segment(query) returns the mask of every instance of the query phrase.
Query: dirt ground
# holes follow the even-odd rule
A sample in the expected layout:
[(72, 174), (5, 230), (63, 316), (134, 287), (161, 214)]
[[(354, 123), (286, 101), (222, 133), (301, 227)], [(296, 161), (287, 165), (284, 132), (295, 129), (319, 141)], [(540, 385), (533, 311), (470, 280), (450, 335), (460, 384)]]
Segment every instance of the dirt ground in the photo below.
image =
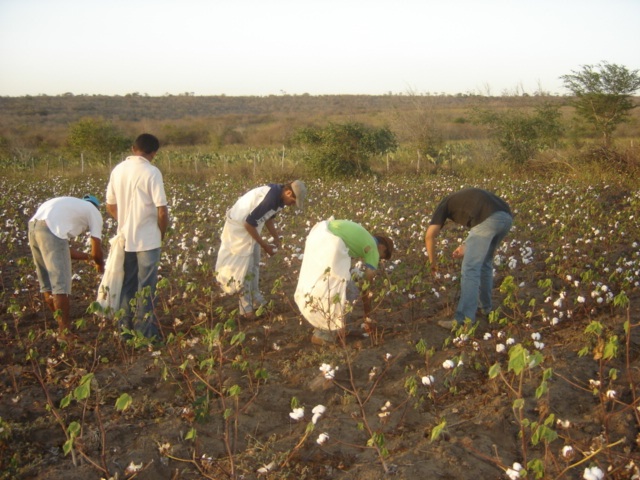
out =
[[(500, 313), (491, 319), (481, 318), (476, 329), (453, 333), (436, 324), (451, 317), (457, 301), (459, 263), (443, 261), (441, 280), (430, 278), (420, 254), (425, 217), (422, 182), (375, 189), (377, 184), (354, 184), (347, 188), (377, 194), (366, 214), (397, 235), (397, 251), (374, 286), (375, 328), (368, 337), (350, 337), (338, 345), (317, 346), (310, 343), (311, 331), (292, 300), (306, 230), (328, 210), (345, 219), (363, 215), (336, 201), (345, 187), (315, 185), (316, 192), (326, 188), (303, 216), (286, 215), (286, 249), (263, 263), (260, 285), (271, 304), (261, 319), (251, 322), (236, 318), (236, 298), (222, 297), (212, 278), (222, 210), (243, 187), (219, 187), (229, 198), (201, 201), (211, 185), (183, 184), (173, 187), (174, 229), (164, 246), (157, 309), (166, 343), (162, 348), (122, 343), (112, 322), (87, 312), (96, 295), (99, 279), (86, 263), (76, 263), (71, 315), (80, 341), (73, 346), (55, 341), (53, 316), (43, 308), (22, 227), (14, 226), (9, 251), (2, 252), (0, 322), (0, 473), (2, 479), (279, 479), (506, 479), (516, 461), (527, 469), (527, 478), (582, 479), (586, 468), (597, 468), (613, 479), (637, 479), (640, 460), (640, 299), (638, 275), (637, 222), (616, 229), (605, 226), (637, 214), (630, 194), (588, 204), (591, 225), (573, 216), (584, 201), (566, 187), (542, 185), (535, 196), (531, 182), (516, 187), (508, 178), (503, 186), (520, 210), (500, 265), (496, 265), (494, 299)], [(562, 234), (527, 201), (542, 199), (569, 227)], [(628, 307), (614, 305), (610, 298), (598, 303), (604, 284), (616, 285), (616, 296), (626, 281)], [(39, 199), (29, 199), (12, 214), (24, 221)], [(631, 282), (612, 271), (622, 258), (630, 265)], [(442, 233), (451, 243), (461, 236), (457, 230)], [(594, 233), (593, 223), (620, 236)], [(619, 216), (611, 220), (607, 209), (615, 201)], [(529, 242), (535, 242), (533, 261), (526, 258)], [(517, 269), (506, 265), (509, 256), (518, 260)], [(298, 421), (290, 415), (303, 406), (304, 410)], [(583, 274), (578, 288), (569, 277)], [(357, 325), (362, 313), (358, 305), (353, 316)], [(318, 404), (326, 407), (323, 413), (313, 414)], [(566, 261), (558, 255), (571, 247)], [(104, 187), (98, 178), (92, 192)], [(321, 368), (335, 372), (329, 379)], [(329, 437), (320, 445), (321, 433)]]
[[(377, 328), (368, 338), (347, 338), (343, 345), (317, 347), (309, 342), (311, 330), (280, 298), (274, 311), (255, 322), (241, 322), (238, 330), (245, 335), (242, 349), (223, 345), (225, 354), (215, 357), (220, 363), (206, 379), (210, 389), (184, 365), (210, 356), (202, 341), (194, 343), (200, 327), (213, 327), (216, 319), (190, 311), (198, 306), (178, 298), (161, 318), (164, 332), (184, 336), (159, 350), (127, 347), (116, 339), (108, 322), (101, 327), (97, 318), (83, 313), (91, 298), (90, 289), (73, 297), (73, 317), (87, 321), (80, 331), (81, 341), (72, 349), (44, 333), (53, 323), (50, 313), (25, 311), (17, 316), (4, 311), (2, 318), (8, 325), (0, 351), (2, 363), (0, 417), (11, 426), (10, 440), (1, 443), (3, 478), (87, 479), (111, 478), (304, 478), (315, 479), (440, 478), (444, 479), (501, 478), (514, 461), (524, 463), (523, 450), (531, 457), (551, 459), (556, 479), (572, 461), (560, 455), (563, 445), (571, 445), (586, 456), (596, 442), (611, 444), (623, 438), (623, 447), (607, 449), (593, 460), (621, 466), (623, 457), (638, 459), (638, 427), (632, 409), (617, 408), (589, 390), (589, 380), (599, 378), (592, 355), (578, 356), (588, 318), (578, 318), (561, 326), (513, 325), (506, 329), (482, 319), (474, 335), (461, 342), (435, 322), (450, 317), (452, 301), (430, 306), (420, 301), (399, 313), (384, 307), (376, 314)], [(512, 405), (516, 395), (498, 379), (489, 379), (487, 368), (500, 358), (495, 345), (500, 331), (526, 343), (534, 330), (543, 334), (546, 361), (555, 373), (545, 397), (533, 399), (541, 378), (532, 372), (524, 376), (521, 385), (526, 417), (540, 422), (552, 413), (559, 438), (550, 444), (522, 447), (519, 424)], [(630, 356), (614, 363), (620, 374), (640, 383), (639, 336), (636, 328), (629, 342)], [(88, 371), (96, 372), (88, 402), (75, 401), (63, 410), (59, 403)], [(74, 419), (84, 426), (76, 441), (75, 457), (63, 454), (64, 429)], [(615, 317), (600, 319), (621, 336), (624, 318)], [(131, 407), (121, 412), (114, 407), (123, 391), (131, 395)], [(324, 405), (327, 409), (309, 432), (313, 406)], [(377, 448), (389, 452), (384, 456), (372, 448), (370, 431), (384, 434)], [(301, 421), (291, 419), (293, 397), (306, 413)], [(326, 378), (319, 367), (324, 363), (337, 367), (333, 381)], [(233, 309), (234, 299), (213, 297), (212, 303)], [(251, 372), (259, 367), (268, 371), (268, 380), (259, 382)], [(451, 359), (465, 363), (454, 370), (443, 369), (443, 361)], [(581, 478), (581, 466), (562, 474), (563, 478)], [(243, 388), (235, 403), (228, 390), (233, 384)], [(632, 403), (633, 391), (620, 391), (620, 402)], [(432, 441), (432, 432), (444, 419), (447, 425)], [(324, 446), (315, 441), (321, 432), (330, 435)], [(426, 353), (415, 347), (421, 339), (431, 351)], [(433, 386), (423, 385), (421, 378), (432, 374)], [(224, 421), (224, 409), (231, 411), (228, 423)], [(619, 470), (616, 478), (631, 478)], [(565, 429), (556, 424), (560, 421), (569, 422)], [(513, 388), (519, 384), (510, 373)]]

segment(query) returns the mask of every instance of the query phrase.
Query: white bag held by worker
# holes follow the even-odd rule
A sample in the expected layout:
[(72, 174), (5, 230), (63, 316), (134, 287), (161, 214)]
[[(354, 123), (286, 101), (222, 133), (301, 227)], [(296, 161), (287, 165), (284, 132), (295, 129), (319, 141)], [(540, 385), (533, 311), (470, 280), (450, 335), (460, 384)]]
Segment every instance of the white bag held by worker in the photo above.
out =
[(110, 249), (105, 266), (105, 271), (98, 289), (97, 301), (105, 312), (108, 309), (115, 311), (119, 309), (120, 305), (120, 297), (124, 276), (124, 263), (125, 257), (124, 242), (124, 236), (118, 234), (110, 240)]
[(342, 240), (328, 230), (328, 221), (322, 221), (315, 225), (307, 237), (299, 279), (294, 296), (295, 301), (305, 319), (315, 328), (327, 330), (337, 330), (343, 328), (347, 300), (346, 296), (347, 284), (350, 279), (350, 271), (351, 259), (346, 246)]

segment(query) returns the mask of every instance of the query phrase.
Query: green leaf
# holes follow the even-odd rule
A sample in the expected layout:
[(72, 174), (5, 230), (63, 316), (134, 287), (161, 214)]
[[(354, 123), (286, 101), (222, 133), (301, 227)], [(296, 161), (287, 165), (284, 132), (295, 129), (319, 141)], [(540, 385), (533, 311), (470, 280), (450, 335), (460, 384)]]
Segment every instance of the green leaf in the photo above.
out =
[(446, 419), (442, 419), (442, 421), (432, 429), (430, 439), (431, 443), (432, 442), (438, 439), (446, 427), (447, 421), (446, 423)]
[(492, 365), (490, 369), (488, 374), (491, 379), (495, 378), (496, 377), (500, 374), (501, 370), (501, 368), (500, 363), (496, 362), (496, 363)]
[(79, 401), (85, 399), (89, 397), (91, 392), (90, 386), (92, 381), (94, 377), (94, 373), (90, 373), (83, 376), (78, 387), (74, 391), (74, 398)]
[(509, 354), (508, 371), (513, 371), (517, 375), (523, 372), (529, 363), (529, 353), (521, 344), (517, 344), (510, 349)]
[(66, 396), (62, 398), (60, 404), (60, 408), (66, 408), (70, 403), (72, 399), (72, 395), (71, 393)]
[(117, 400), (115, 404), (116, 410), (119, 411), (123, 411), (127, 409), (131, 406), (132, 402), (132, 398), (129, 394), (125, 393), (123, 393)]

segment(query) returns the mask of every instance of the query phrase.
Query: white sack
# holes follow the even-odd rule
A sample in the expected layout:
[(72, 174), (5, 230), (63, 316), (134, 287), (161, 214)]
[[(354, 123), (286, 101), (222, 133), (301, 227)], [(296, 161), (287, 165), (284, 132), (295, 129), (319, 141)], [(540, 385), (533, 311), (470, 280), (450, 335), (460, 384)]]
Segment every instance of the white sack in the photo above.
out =
[(124, 268), (125, 252), (124, 247), (125, 243), (123, 235), (118, 234), (110, 240), (110, 250), (105, 265), (105, 271), (98, 289), (97, 301), (105, 311), (108, 307), (113, 311), (120, 309), (120, 297), (124, 276)]
[(216, 262), (215, 270), (217, 274), (216, 278), (225, 294), (234, 294), (238, 292), (242, 289), (248, 269), (255, 240), (251, 237), (245, 228), (244, 224), (227, 218), (223, 230), (221, 238), (221, 246), (219, 250)]
[(295, 301), (305, 319), (316, 328), (327, 330), (335, 330), (343, 328), (345, 315), (347, 283), (350, 279), (350, 271), (351, 259), (348, 253), (348, 249), (342, 239), (328, 231), (328, 221), (321, 221), (313, 227), (306, 240), (304, 254), (298, 283), (294, 296)]

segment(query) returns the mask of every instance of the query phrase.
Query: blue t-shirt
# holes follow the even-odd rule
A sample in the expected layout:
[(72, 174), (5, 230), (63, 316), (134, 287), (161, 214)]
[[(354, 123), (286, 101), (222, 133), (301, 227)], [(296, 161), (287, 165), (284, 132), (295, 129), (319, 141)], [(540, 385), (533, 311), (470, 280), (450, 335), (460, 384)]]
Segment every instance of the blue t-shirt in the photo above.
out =
[(275, 217), (276, 213), (284, 208), (285, 204), (282, 198), (283, 185), (275, 184), (268, 184), (270, 189), (263, 199), (250, 213), (246, 218), (246, 222), (255, 227), (265, 222), (271, 218)]

